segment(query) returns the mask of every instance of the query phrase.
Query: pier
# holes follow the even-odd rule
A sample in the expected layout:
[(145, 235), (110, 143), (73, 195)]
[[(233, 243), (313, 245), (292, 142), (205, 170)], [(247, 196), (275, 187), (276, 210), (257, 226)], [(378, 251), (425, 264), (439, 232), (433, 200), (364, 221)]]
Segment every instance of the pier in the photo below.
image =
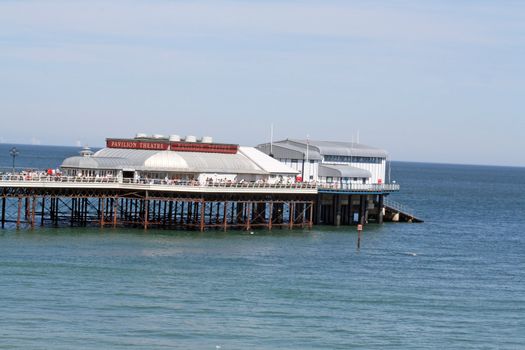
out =
[(344, 225), (371, 222), (383, 223), (383, 211), (382, 206), (384, 195), (400, 190), (398, 185), (359, 184), (338, 188), (306, 183), (280, 184), (256, 183), (215, 183), (177, 182), (161, 180), (141, 180), (110, 178), (46, 176), (12, 176), (4, 175), (0, 181), (1, 200), (0, 207), (0, 227), (33, 228), (37, 226), (110, 227), (129, 227), (195, 230), (228, 230), (232, 229), (249, 230), (257, 228), (276, 229), (310, 228), (315, 224)]
[(0, 175), (0, 227), (70, 226), (129, 227), (194, 230), (198, 231), (240, 229), (310, 228), (314, 225), (363, 225), (370, 222), (399, 221), (417, 222), (415, 217), (385, 202), (385, 197), (400, 190), (399, 185), (387, 178), (387, 153), (383, 150), (356, 143), (307, 140), (287, 140), (251, 147), (213, 142), (211, 137), (147, 135), (139, 133), (133, 138), (106, 138), (106, 147), (94, 152), (84, 146), (79, 155), (65, 158), (59, 169)]

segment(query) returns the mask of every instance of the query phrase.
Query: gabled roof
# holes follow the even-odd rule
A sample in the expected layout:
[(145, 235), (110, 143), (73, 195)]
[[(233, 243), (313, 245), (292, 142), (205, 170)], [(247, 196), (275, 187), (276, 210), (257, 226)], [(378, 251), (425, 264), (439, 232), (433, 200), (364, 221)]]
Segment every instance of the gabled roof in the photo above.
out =
[(264, 153), (253, 147), (246, 147), (243, 146), (239, 147), (239, 152), (240, 152), (249, 158), (254, 162), (262, 169), (267, 172), (271, 174), (282, 174), (295, 175), (300, 173), (277, 160), (273, 158), (268, 156)]
[[(272, 152), (275, 158), (280, 159), (299, 159), (306, 158), (307, 154), (308, 153), (308, 160), (322, 160), (323, 158), (316, 148), (308, 147), (308, 152), (306, 146), (297, 145), (292, 143), (278, 142), (272, 145)], [(270, 154), (270, 143), (265, 143), (257, 146), (257, 148), (266, 154)]]
[[(358, 143), (349, 142), (310, 140), (292, 139), (288, 139), (279, 141), (273, 143), (273, 152), (276, 158), (282, 158), (301, 159), (308, 149), (308, 159), (321, 160), (325, 155), (346, 156), (377, 157), (382, 158), (387, 158), (387, 151)], [(269, 154), (270, 143), (258, 145), (257, 148), (268, 154)]]

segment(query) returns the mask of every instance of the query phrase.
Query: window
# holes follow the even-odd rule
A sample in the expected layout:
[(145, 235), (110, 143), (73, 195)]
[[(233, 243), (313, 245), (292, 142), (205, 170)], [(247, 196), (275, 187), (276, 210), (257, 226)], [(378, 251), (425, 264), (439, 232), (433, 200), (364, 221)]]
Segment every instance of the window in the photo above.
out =
[(333, 181), (333, 177), (326, 177), (326, 182), (328, 183), (332, 183)]

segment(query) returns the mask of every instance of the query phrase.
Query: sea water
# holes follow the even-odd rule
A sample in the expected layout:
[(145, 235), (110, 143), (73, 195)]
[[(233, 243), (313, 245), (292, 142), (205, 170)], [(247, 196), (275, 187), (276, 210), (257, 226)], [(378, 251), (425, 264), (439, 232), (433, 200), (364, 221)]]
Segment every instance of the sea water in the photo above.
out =
[[(525, 349), (525, 195), (525, 168), (425, 164), (393, 162), (392, 176), (401, 186), (401, 192), (390, 197), (415, 209), (423, 224), (370, 224), (365, 227), (360, 250), (356, 249), (356, 227), (316, 227), (312, 230), (234, 231), (226, 233), (213, 231), (202, 233), (179, 231), (127, 229), (44, 228), (0, 231), (0, 349), (379, 349)], [(64, 157), (77, 154), (78, 148), (32, 146), (18, 146), (22, 152), (16, 160), (21, 167), (56, 168)], [(12, 164), (8, 152), (12, 145), (0, 145), (0, 167), (9, 168)]]

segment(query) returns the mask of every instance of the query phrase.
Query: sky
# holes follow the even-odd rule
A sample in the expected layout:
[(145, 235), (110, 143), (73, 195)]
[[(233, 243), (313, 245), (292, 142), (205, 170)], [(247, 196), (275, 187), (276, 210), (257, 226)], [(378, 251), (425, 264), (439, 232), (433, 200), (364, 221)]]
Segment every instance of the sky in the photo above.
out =
[(130, 137), (138, 133), (213, 136), (216, 141), (253, 145), (270, 141), (270, 125), (274, 124), (274, 139), (307, 138), (323, 140), (358, 141), (387, 150), (392, 160), (525, 166), (525, 1), (444, 0), (438, 1), (349, 1), (252, 0), (248, 1), (74, 0), (24, 1), (0, 0), (0, 142), (102, 146), (106, 137)]

